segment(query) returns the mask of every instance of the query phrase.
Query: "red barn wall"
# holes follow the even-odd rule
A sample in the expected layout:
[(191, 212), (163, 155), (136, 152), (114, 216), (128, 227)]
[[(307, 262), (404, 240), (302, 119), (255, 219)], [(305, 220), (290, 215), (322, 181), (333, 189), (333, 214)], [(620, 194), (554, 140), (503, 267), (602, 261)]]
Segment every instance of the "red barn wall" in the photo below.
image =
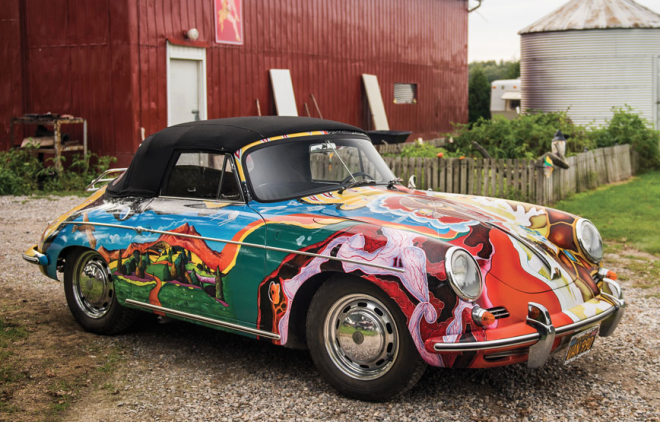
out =
[[(317, 116), (309, 95), (314, 93), (324, 117), (371, 129), (360, 75), (367, 72), (378, 76), (391, 130), (412, 130), (415, 136), (432, 137), (452, 129), (451, 122), (465, 122), (467, 118), (467, 4), (466, 0), (243, 0), (244, 46), (215, 44), (213, 0), (8, 0), (11, 6), (0, 12), (9, 19), (0, 18), (0, 58), (12, 62), (12, 71), (3, 68), (0, 80), (0, 95), (10, 91), (11, 97), (0, 108), (0, 141), (5, 148), (9, 146), (8, 131), (10, 117), (27, 112), (55, 112), (79, 115), (88, 119), (90, 148), (97, 153), (119, 156), (121, 166), (127, 164), (140, 141), (140, 127), (144, 127), (147, 135), (167, 126), (166, 39), (183, 41), (182, 31), (195, 27), (201, 33), (198, 41), (207, 45), (207, 70), (208, 118), (257, 114), (255, 99), (260, 101), (262, 114), (275, 114), (268, 72), (272, 68), (287, 68), (291, 70), (299, 115), (305, 115), (303, 103)], [(393, 83), (418, 83), (418, 102), (414, 105), (393, 104)], [(20, 4), (25, 6), (25, 39), (21, 39)], [(22, 42), (25, 46), (22, 52), (27, 69), (25, 74), (14, 70), (19, 68)], [(11, 82), (4, 80), (8, 72)]]
[[(307, 103), (314, 117), (317, 117), (309, 94), (314, 94), (324, 117), (367, 128), (370, 124), (360, 75), (367, 72), (378, 76), (391, 130), (410, 130), (424, 137), (437, 136), (439, 132), (451, 130), (451, 122), (465, 122), (467, 118), (467, 6), (465, 0), (413, 0), (404, 2), (395, 0), (303, 0), (243, 0), (244, 46), (215, 44), (213, 2), (189, 0), (139, 0), (140, 79), (142, 96), (141, 121), (148, 134), (167, 125), (166, 38), (183, 40), (182, 31), (195, 27), (200, 31), (199, 41), (208, 43), (207, 59), (208, 118), (214, 118), (257, 114), (256, 99), (260, 101), (262, 114), (276, 114), (267, 71), (272, 68), (288, 68), (291, 72), (299, 114), (306, 115), (303, 103)], [(393, 104), (393, 83), (418, 83), (418, 103), (414, 105)]]
[(0, 8), (0, 124), (0, 150), (6, 150), (9, 145), (9, 138), (10, 118), (23, 113), (23, 70), (21, 42), (22, 38), (21, 34), (20, 9), (21, 5), (19, 0), (6, 0)]
[[(137, 77), (137, 71), (130, 64), (136, 61), (130, 54), (138, 52), (136, 42), (130, 31), (131, 9), (126, 2), (111, 0), (10, 0), (10, 9), (0, 8), (0, 12), (10, 15), (10, 24), (0, 18), (0, 58), (3, 64), (0, 76), (0, 145), (4, 150), (10, 147), (10, 118), (27, 113), (44, 113), (73, 114), (87, 119), (90, 150), (98, 154), (118, 156), (125, 163), (131, 158), (137, 146), (138, 116), (133, 85), (138, 85), (130, 78)], [(64, 126), (65, 133), (71, 134), (73, 139), (83, 139), (80, 126)], [(12, 39), (4, 38), (6, 32)], [(7, 83), (7, 74), (11, 81)]]

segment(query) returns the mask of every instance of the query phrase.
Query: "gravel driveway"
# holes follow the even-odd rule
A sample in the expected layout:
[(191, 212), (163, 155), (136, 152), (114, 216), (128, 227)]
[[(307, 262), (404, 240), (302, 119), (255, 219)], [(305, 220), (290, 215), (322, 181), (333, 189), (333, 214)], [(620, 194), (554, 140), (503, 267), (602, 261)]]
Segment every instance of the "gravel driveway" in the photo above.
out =
[[(412, 391), (388, 403), (373, 404), (343, 398), (321, 379), (306, 351), (296, 351), (181, 322), (161, 324), (147, 314), (130, 333), (112, 338), (102, 337), (94, 340), (117, 345), (126, 357), (99, 387), (91, 387), (81, 393), (63, 419), (74, 421), (125, 421), (170, 420), (208, 421), (223, 420), (382, 420), (386, 421), (451, 420), (489, 421), (494, 420), (660, 420), (660, 301), (657, 289), (641, 289), (633, 287), (636, 275), (625, 269), (627, 258), (622, 255), (606, 255), (607, 265), (628, 278), (621, 282), (630, 305), (614, 337), (598, 338), (591, 353), (569, 365), (563, 365), (561, 356), (553, 358), (541, 369), (531, 370), (522, 365), (482, 370), (447, 370), (430, 368)], [(36, 242), (48, 221), (80, 202), (82, 198), (60, 198), (30, 199), (18, 197), (0, 197), (0, 240), (5, 247), (0, 254), (0, 286), (12, 285), (17, 292), (55, 303), (62, 312), (63, 325), (73, 318), (65, 312), (65, 301), (61, 284), (43, 277), (37, 269), (20, 260), (20, 253)], [(659, 259), (638, 253), (639, 259)]]

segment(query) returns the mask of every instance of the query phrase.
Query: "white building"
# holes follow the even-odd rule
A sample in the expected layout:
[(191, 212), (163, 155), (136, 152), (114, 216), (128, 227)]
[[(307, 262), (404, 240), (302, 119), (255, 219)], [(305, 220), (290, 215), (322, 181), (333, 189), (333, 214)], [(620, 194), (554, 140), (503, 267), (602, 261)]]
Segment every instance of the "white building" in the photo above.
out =
[(519, 79), (511, 80), (497, 80), (492, 82), (490, 111), (492, 116), (497, 115), (502, 115), (509, 119), (514, 119), (519, 115), (521, 102), (521, 80)]
[(612, 117), (612, 108), (628, 104), (660, 129), (660, 27), (660, 15), (630, 0), (572, 0), (557, 10), (520, 31), (521, 39), (522, 110), (559, 111), (571, 108), (568, 113), (575, 123), (584, 124), (594, 123), (599, 124)]

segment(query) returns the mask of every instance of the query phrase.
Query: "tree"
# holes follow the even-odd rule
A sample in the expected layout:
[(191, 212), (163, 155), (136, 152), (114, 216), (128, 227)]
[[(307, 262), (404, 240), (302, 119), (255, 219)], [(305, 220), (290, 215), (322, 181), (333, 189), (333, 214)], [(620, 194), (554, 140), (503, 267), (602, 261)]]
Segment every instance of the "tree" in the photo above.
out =
[(496, 80), (517, 79), (520, 77), (520, 61), (504, 61), (502, 60), (499, 62), (493, 60), (489, 61), (477, 61), (469, 64), (470, 81), (472, 79), (474, 71), (478, 68), (481, 68), (486, 75), (489, 83), (491, 83)]
[(474, 69), (469, 86), (469, 122), (472, 123), (476, 122), (479, 118), (490, 119), (490, 84), (483, 70), (479, 67)]
[(191, 284), (197, 286), (201, 286), (201, 284), (198, 278), (195, 270), (193, 269), (190, 274)]
[(219, 266), (217, 266), (216, 269), (215, 279), (216, 295), (216, 299), (225, 302), (225, 300), (222, 283), (224, 274), (219, 270)]
[(145, 271), (147, 267), (147, 265), (145, 261), (146, 255), (143, 257), (141, 257), (137, 266), (136, 274), (138, 278), (145, 278)]
[(117, 265), (116, 270), (119, 274), (123, 274), (124, 272), (122, 260), (122, 251), (123, 250), (119, 249), (118, 256), (118, 261)]

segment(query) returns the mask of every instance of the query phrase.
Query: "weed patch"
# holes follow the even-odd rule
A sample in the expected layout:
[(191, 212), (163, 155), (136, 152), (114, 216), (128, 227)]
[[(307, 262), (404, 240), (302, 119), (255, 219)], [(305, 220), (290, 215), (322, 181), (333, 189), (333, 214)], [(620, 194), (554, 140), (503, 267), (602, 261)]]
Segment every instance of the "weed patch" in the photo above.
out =
[(45, 193), (56, 192), (68, 194), (82, 192), (95, 177), (109, 168), (109, 167), (117, 158), (105, 156), (100, 157), (92, 153), (82, 156), (78, 154), (72, 157), (71, 163), (65, 163), (65, 157), (61, 157), (63, 170), (58, 172), (51, 166), (53, 158), (48, 158), (44, 164), (37, 158), (33, 148), (28, 147), (6, 151), (0, 151), (0, 195), (26, 195), (37, 192)]

